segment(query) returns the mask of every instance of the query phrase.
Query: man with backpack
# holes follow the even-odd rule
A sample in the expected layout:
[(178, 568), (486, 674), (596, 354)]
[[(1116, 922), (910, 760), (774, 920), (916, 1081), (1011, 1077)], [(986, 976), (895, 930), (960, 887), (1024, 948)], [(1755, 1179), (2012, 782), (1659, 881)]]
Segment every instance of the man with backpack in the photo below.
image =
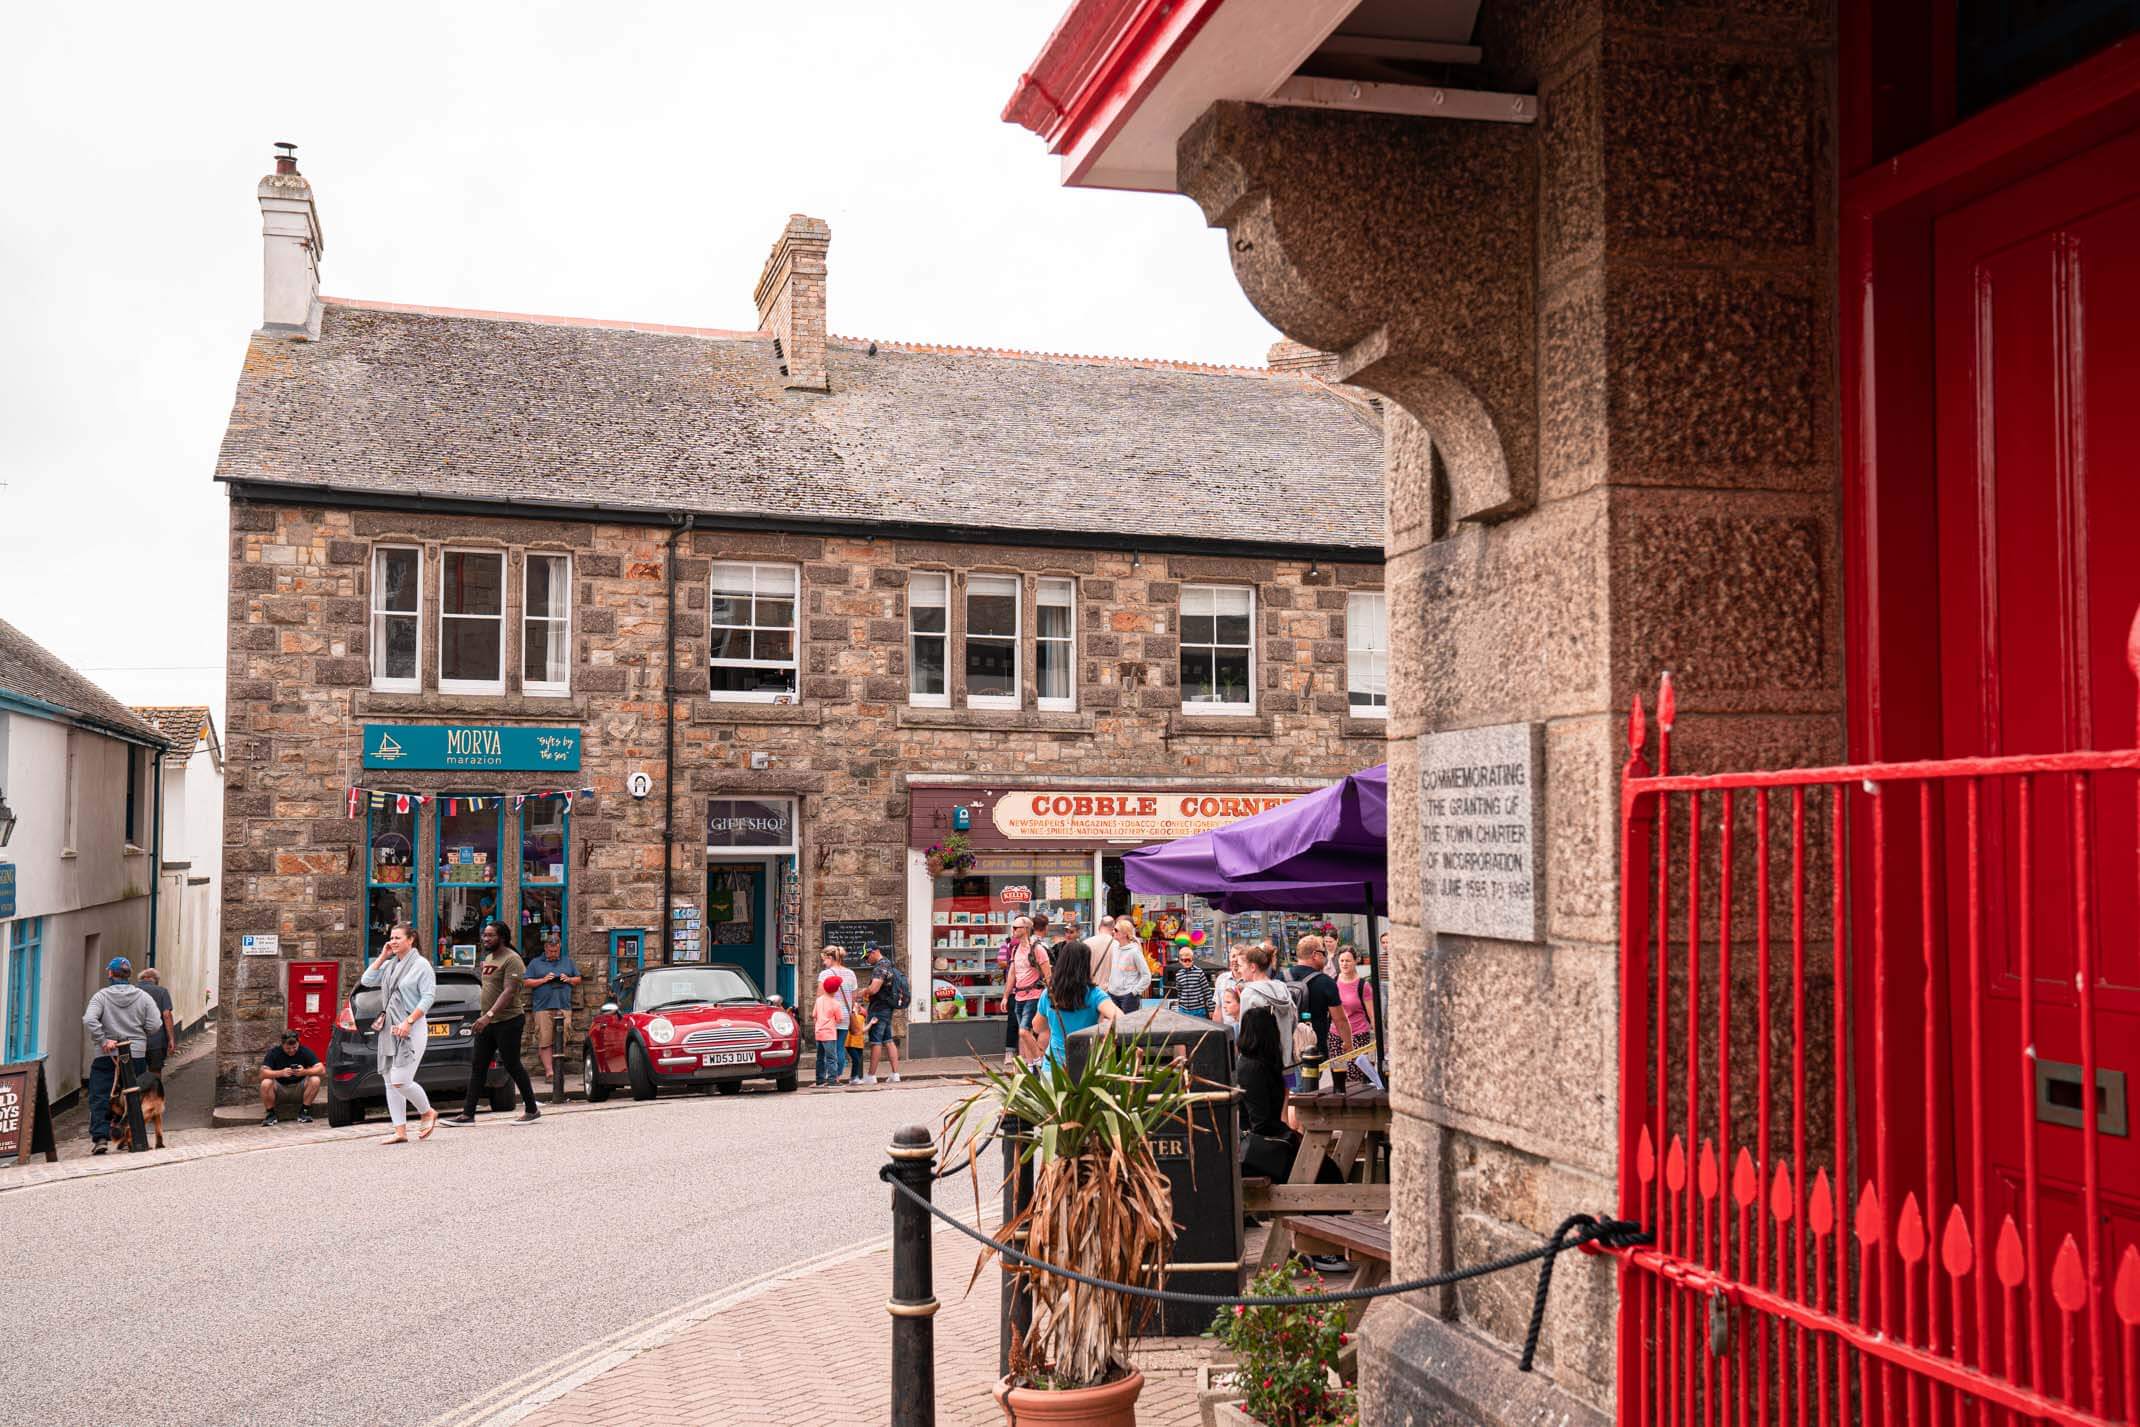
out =
[(113, 957), (106, 965), (107, 984), (90, 998), (82, 1021), (93, 1048), (88, 1070), (86, 1090), (94, 1156), (108, 1153), (111, 1139), (110, 1106), (114, 1083), (119, 1077), (119, 1057), (126, 1057), (137, 1085), (149, 1072), (148, 1045), (151, 1036), (162, 1027), (162, 1012), (157, 1002), (132, 981), (133, 969), (127, 957)]
[(867, 1009), (868, 1066), (862, 1084), (878, 1084), (877, 1065), (880, 1046), (887, 1055), (889, 1072), (885, 1078), (890, 1083), (899, 1083), (899, 1051), (894, 1035), (894, 1013), (911, 1005), (911, 991), (905, 974), (885, 956), (879, 947), (872, 945), (866, 949), (864, 1001)]

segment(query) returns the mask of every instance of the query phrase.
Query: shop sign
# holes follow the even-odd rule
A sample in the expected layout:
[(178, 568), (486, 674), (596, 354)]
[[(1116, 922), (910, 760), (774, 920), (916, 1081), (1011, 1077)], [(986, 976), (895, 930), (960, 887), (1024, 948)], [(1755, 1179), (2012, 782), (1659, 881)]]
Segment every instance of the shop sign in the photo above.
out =
[(416, 725), (367, 724), (364, 729), (362, 766), (369, 769), (540, 771), (578, 771), (580, 764), (580, 730), (576, 728), (462, 724)]
[(57, 1155), (42, 1060), (0, 1066), (0, 1164), (26, 1162), (34, 1154), (42, 1154), (47, 1161), (56, 1161)]
[(795, 803), (788, 799), (711, 799), (708, 804), (705, 842), (709, 850), (791, 851), (794, 847)]
[(11, 918), (16, 914), (16, 892), (17, 882), (16, 865), (11, 862), (0, 862), (0, 919)]
[(1033, 898), (1030, 887), (1022, 885), (1008, 885), (1002, 889), (999, 895), (1001, 901), (1007, 904), (1020, 904), (1032, 902)]
[(1217, 828), (1271, 810), (1302, 796), (1302, 792), (1138, 791), (1074, 791), (1038, 790), (1004, 792), (991, 810), (995, 826), (1006, 838), (1053, 841), (1149, 842), (1171, 840)]

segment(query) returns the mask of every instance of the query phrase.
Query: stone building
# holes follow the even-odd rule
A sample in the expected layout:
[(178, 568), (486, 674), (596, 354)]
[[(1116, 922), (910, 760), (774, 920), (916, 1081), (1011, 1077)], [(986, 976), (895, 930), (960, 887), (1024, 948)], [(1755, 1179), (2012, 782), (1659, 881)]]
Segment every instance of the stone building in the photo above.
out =
[[(229, 490), (231, 523), (221, 1075), (230, 1096), (283, 1018), (291, 965), (332, 961), (343, 986), (390, 920), (414, 919), (437, 956), (470, 959), (477, 921), (498, 916), (526, 942), (554, 927), (590, 978), (582, 1002), (641, 957), (729, 961), (788, 998), (819, 942), (878, 943), (906, 959), (916, 993), (910, 1048), (923, 1053), (1002, 1044), (993, 963), (979, 948), (1016, 909), (1098, 917), (1121, 849), (1209, 825), (1381, 759), (1382, 704), (1380, 413), (1297, 358), (1282, 371), (924, 346), (834, 337), (825, 331), (827, 225), (792, 218), (759, 279), (757, 332), (416, 309), (317, 297), (318, 223), (309, 185), (287, 158), (262, 182), (268, 309), (249, 345), (217, 473)], [(977, 861), (932, 877), (929, 850), (958, 837)]]
[[(1661, 1236), (1650, 1248), (1560, 1268), (1536, 1376), (1515, 1375), (1530, 1289), (1511, 1276), (1380, 1303), (1364, 1322), (1365, 1422), (1541, 1422), (1853, 1419), (1851, 1363), (2046, 1419), (2077, 1423), (2140, 1377), (2129, 1340), (2140, 1300), (2140, 1162), (2118, 1112), (2139, 1041), (2129, 771), (2097, 760), (2058, 817), (2026, 812), (2069, 787), (2041, 757), (2133, 746), (2134, 684), (2125, 662), (2140, 580), (2130, 556), (2140, 311), (2140, 55), (2131, 7), (1935, 3), (1273, 0), (1075, 0), (1003, 113), (1047, 141), (1068, 184), (1185, 194), (1227, 235), (1234, 273), (1259, 311), (1387, 403), (1395, 1273), (1405, 1279), (1539, 1243), (1566, 1213), (1627, 1211)], [(1514, 930), (1486, 934), (1437, 887), (1427, 786), (1455, 736), (1513, 739), (1535, 732), (1544, 839)], [(1658, 778), (1659, 723), (1629, 723), (1669, 669), (1677, 695), (1671, 770), (1726, 777), (1705, 787)], [(1793, 1381), (1764, 1354), (1787, 1338), (1838, 1373)]]

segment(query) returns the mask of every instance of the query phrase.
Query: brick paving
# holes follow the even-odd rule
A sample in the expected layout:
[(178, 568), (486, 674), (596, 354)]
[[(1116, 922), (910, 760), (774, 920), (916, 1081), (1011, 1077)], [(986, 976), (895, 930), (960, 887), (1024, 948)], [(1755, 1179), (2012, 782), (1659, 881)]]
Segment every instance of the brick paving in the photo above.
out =
[[(527, 1413), (509, 1409), (480, 1420), (523, 1427), (818, 1427), (888, 1419), (890, 1399), (890, 1320), (883, 1307), (890, 1290), (890, 1251), (881, 1246), (799, 1277), (776, 1279), (743, 1301), (731, 1303), (658, 1344), (566, 1389)], [(946, 1229), (934, 1238), (936, 1287), (943, 1306), (935, 1319), (938, 1427), (1000, 1427), (1004, 1417), (989, 1393), (996, 1378), (998, 1276), (992, 1269), (967, 1293), (976, 1246)], [(1195, 1366), (1206, 1358), (1202, 1340), (1159, 1340), (1145, 1344), (1136, 1356), (1148, 1379), (1137, 1410), (1140, 1427), (1196, 1427)]]

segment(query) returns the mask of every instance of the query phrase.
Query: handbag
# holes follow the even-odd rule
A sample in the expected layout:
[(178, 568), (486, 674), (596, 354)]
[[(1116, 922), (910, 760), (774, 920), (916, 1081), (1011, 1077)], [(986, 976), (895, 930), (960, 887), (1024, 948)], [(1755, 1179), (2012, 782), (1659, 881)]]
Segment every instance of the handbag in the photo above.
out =
[(1243, 1133), (1241, 1145), (1241, 1161), (1244, 1172), (1264, 1176), (1281, 1183), (1289, 1178), (1299, 1147), (1298, 1133), (1289, 1130), (1284, 1136), (1269, 1136), (1250, 1130)]

